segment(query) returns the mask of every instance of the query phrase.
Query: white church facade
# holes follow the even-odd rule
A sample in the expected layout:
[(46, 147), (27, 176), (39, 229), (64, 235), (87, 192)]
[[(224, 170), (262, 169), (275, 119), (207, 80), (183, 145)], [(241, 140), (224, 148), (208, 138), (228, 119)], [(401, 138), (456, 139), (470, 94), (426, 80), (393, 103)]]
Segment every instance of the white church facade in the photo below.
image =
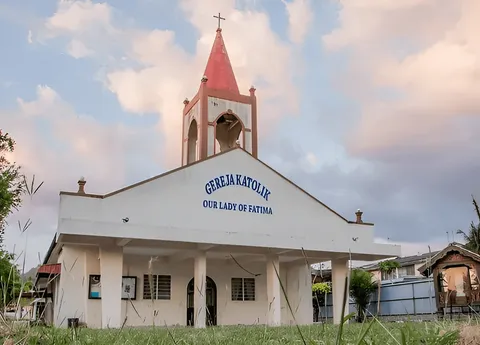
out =
[(54, 278), (39, 277), (37, 286), (46, 286), (50, 302), (47, 307), (49, 318), (56, 326), (66, 327), (68, 319), (77, 318), (91, 328), (163, 325), (190, 325), (201, 328), (210, 325), (262, 324), (271, 325), (311, 324), (313, 319), (310, 264), (331, 260), (334, 313), (334, 322), (339, 324), (349, 260), (375, 260), (400, 255), (400, 246), (374, 243), (374, 225), (360, 220), (349, 221), (294, 184), (258, 159), (256, 95), (253, 86), (248, 96), (240, 94), (219, 28), (198, 94), (191, 100), (184, 100), (182, 167), (105, 195), (90, 194), (84, 180), (80, 179), (78, 192), (61, 192), (57, 234), (45, 259), (41, 272), (54, 272)]

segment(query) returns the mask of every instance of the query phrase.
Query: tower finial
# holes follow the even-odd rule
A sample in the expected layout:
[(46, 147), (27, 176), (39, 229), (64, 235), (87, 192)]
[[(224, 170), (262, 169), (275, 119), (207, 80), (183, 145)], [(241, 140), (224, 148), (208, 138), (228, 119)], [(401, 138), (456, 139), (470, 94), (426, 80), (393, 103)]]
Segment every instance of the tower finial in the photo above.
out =
[(221, 31), (221, 20), (225, 20), (225, 18), (221, 17), (221, 15), (219, 11), (218, 16), (216, 16), (214, 15), (213, 17), (218, 19), (218, 24), (217, 31)]

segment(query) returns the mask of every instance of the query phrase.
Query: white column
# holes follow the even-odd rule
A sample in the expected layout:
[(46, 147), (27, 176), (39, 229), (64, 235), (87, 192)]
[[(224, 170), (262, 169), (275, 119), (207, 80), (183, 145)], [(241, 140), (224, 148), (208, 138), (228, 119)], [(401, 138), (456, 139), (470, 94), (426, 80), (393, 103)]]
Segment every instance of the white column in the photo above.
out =
[(194, 260), (194, 324), (195, 328), (205, 328), (206, 326), (206, 263), (206, 252), (199, 252), (196, 256)]
[[(348, 275), (348, 259), (339, 259), (337, 260), (332, 260), (332, 288), (333, 310), (333, 324), (340, 324), (342, 320), (341, 319), (343, 300), (345, 293), (345, 279)], [(348, 315), (349, 307), (349, 300), (347, 296), (344, 316)]]
[(122, 325), (121, 298), (123, 267), (123, 247), (112, 246), (110, 247), (100, 247), (99, 251), (101, 283), (101, 298), (102, 320), (102, 328), (120, 328)]
[[(292, 322), (293, 321), (293, 315), (298, 325), (308, 325), (313, 324), (313, 315), (312, 292), (312, 280), (310, 266), (305, 264), (289, 266), (287, 273), (287, 279), (288, 283), (287, 292), (287, 296), (293, 310)], [(291, 314), (290, 309), (287, 314)]]
[(34, 305), (32, 314), (32, 318), (35, 320), (39, 320), (39, 317), (40, 315), (37, 316), (37, 310), (38, 302), (35, 302)]
[(69, 245), (64, 245), (61, 253), (57, 261), (62, 264), (62, 273), (59, 279), (59, 287), (56, 293), (58, 297), (58, 302), (55, 306), (54, 317), (54, 325), (57, 327), (67, 327), (68, 318), (79, 318), (80, 323), (85, 321), (85, 308), (88, 292), (88, 284), (83, 283), (88, 280), (84, 273), (85, 261), (85, 252), (80, 248)]
[(279, 326), (281, 323), (281, 294), (282, 292), (280, 284), (280, 273), (279, 260), (278, 256), (267, 256), (266, 268), (267, 288), (267, 324), (270, 326)]

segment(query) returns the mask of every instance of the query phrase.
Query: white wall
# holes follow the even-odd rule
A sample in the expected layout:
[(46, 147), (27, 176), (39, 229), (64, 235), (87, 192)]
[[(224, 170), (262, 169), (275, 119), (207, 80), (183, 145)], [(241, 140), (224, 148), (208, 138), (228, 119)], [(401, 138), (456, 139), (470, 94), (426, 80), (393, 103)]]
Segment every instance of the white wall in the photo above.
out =
[(251, 119), (251, 105), (249, 104), (240, 103), (213, 97), (208, 97), (208, 121), (213, 123), (221, 113), (225, 112), (229, 109), (241, 120), (246, 129), (251, 129), (252, 124)]
[[(207, 260), (207, 275), (215, 281), (217, 289), (217, 321), (218, 325), (255, 324), (265, 324), (268, 308), (266, 284), (266, 262), (243, 263), (241, 268), (237, 264), (222, 260)], [(123, 276), (137, 276), (137, 299), (133, 301), (119, 300), (122, 310), (122, 321), (126, 319), (126, 326), (173, 325), (186, 325), (186, 315), (187, 286), (193, 275), (193, 260), (170, 264), (154, 261), (151, 274), (160, 274), (171, 275), (171, 300), (143, 300), (143, 275), (149, 273), (149, 256), (124, 255), (123, 260)], [(88, 279), (90, 274), (100, 274), (98, 255), (98, 248), (85, 246), (81, 247), (64, 246), (61, 256), (66, 265), (76, 260), (74, 275), (62, 271), (60, 287), (65, 293), (64, 303), (60, 307), (56, 305), (60, 320), (66, 320), (63, 324), (58, 321), (54, 324), (66, 327), (67, 323), (66, 319), (70, 317), (78, 317), (91, 328), (100, 328), (102, 324), (102, 300), (88, 299)], [(282, 283), (287, 290), (288, 297), (291, 301), (293, 310), (297, 310), (297, 322), (312, 323), (310, 272), (302, 268), (280, 265), (280, 272)], [(255, 301), (231, 301), (231, 277), (252, 277), (245, 270), (259, 275), (255, 282)], [(291, 314), (287, 306), (285, 297), (282, 292), (282, 324), (292, 324)], [(298, 291), (306, 296), (297, 296)]]
[(88, 292), (88, 283), (85, 277), (85, 271), (86, 253), (82, 247), (69, 246), (65, 245), (59, 256), (58, 263), (62, 264), (62, 271), (60, 277), (59, 289), (56, 291), (57, 295), (53, 321), (56, 326), (67, 327), (67, 318), (79, 318), (80, 323), (86, 321), (85, 313), (86, 309), (86, 298), (81, 298), (81, 296), (87, 296)]
[[(188, 283), (193, 277), (193, 261), (189, 260), (176, 264), (154, 263), (152, 274), (171, 274), (171, 300), (147, 300), (143, 300), (143, 276), (148, 273), (148, 263), (149, 257), (141, 257), (125, 256), (124, 274), (137, 276), (137, 301), (122, 301), (127, 317), (127, 325), (133, 326), (148, 325), (164, 325), (165, 321), (169, 325), (185, 325), (187, 316), (186, 312), (187, 288)], [(262, 275), (256, 278), (256, 300), (244, 302), (231, 301), (231, 277), (249, 277), (251, 276), (235, 264), (226, 265), (219, 261), (207, 260), (207, 274), (216, 283), (217, 291), (217, 324), (245, 324), (264, 323), (267, 309), (266, 292), (265, 265), (245, 264), (245, 269)], [(138, 311), (139, 317), (133, 307)], [(156, 317), (153, 317), (155, 311)]]
[[(323, 251), (360, 253), (397, 255), (400, 248), (389, 245), (373, 244), (373, 227), (350, 224), (243, 151), (235, 150), (223, 154), (114, 195), (104, 199), (61, 195), (58, 234), (78, 234), (147, 239), (182, 241), (187, 238), (190, 242), (287, 248)], [(240, 174), (252, 177), (267, 187), (271, 192), (268, 202), (251, 189), (239, 186), (224, 187), (209, 195), (205, 192), (205, 183), (225, 173)], [(203, 200), (210, 200), (272, 207), (273, 215), (205, 208), (202, 204)], [(124, 217), (130, 218), (128, 223), (121, 222)], [(178, 217), (187, 211), (189, 217)], [(352, 237), (357, 237), (356, 242), (352, 241)]]

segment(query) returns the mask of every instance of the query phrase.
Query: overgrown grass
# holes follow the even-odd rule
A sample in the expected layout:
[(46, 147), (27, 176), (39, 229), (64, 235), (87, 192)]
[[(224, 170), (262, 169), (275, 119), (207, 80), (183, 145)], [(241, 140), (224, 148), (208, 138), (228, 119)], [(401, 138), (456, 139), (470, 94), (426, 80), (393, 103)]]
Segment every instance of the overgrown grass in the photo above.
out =
[[(75, 330), (67, 329), (34, 327), (20, 329), (16, 328), (11, 337), (14, 342), (20, 344), (52, 345), (83, 344), (113, 345), (118, 344), (215, 344), (219, 345), (282, 344), (304, 344), (296, 327), (232, 326), (219, 326), (203, 329), (198, 329), (183, 327), (171, 328), (161, 327), (131, 328), (103, 330), (82, 328)], [(343, 327), (342, 334), (342, 344), (387, 345), (391, 344), (426, 345), (453, 345), (458, 344), (460, 325), (455, 323), (391, 323), (383, 324), (373, 321), (373, 325), (363, 340), (359, 340), (367, 325), (355, 324), (348, 324)], [(327, 345), (335, 344), (339, 326), (327, 325), (300, 326), (300, 329), (307, 344)]]

